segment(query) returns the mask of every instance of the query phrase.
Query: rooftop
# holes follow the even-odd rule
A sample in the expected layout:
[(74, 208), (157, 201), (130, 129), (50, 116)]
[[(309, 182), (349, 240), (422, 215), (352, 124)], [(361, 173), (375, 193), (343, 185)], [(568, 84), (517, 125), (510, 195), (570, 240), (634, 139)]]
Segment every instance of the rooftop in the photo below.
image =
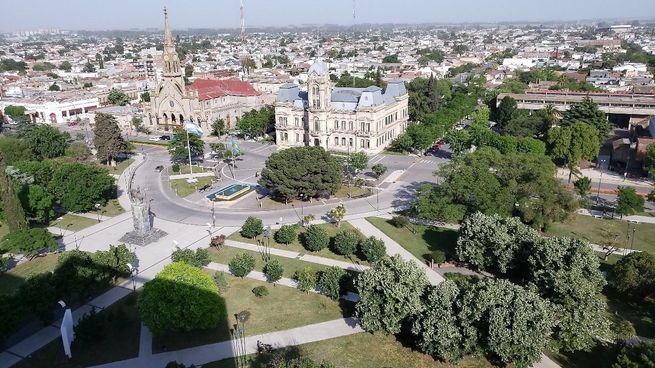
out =
[(256, 96), (260, 95), (249, 82), (232, 79), (224, 80), (202, 79), (196, 79), (188, 88), (193, 91), (197, 91), (199, 100), (201, 101), (211, 99), (227, 96), (237, 96), (241, 97)]

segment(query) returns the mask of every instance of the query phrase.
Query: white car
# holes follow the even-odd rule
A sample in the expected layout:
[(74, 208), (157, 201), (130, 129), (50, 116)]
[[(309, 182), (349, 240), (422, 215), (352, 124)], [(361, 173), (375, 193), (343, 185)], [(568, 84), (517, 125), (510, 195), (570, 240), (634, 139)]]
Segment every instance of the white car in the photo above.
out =
[(158, 136), (154, 136), (156, 137), (151, 137), (150, 136), (149, 141), (159, 141), (160, 139), (160, 137)]

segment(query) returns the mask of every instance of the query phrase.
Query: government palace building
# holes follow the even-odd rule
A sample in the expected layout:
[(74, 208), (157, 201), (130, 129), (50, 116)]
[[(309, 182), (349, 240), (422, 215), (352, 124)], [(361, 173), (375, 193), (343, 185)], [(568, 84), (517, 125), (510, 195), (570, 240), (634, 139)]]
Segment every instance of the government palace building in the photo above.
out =
[(169, 26), (167, 14), (165, 10), (163, 61), (163, 73), (155, 90), (151, 92), (151, 100), (146, 124), (158, 131), (168, 131), (181, 126), (185, 120), (189, 120), (198, 124), (207, 132), (211, 130), (210, 125), (214, 119), (224, 119), (227, 128), (234, 128), (237, 120), (243, 113), (264, 106), (264, 98), (249, 82), (233, 79), (224, 80), (204, 79), (195, 79), (191, 85), (185, 85), (183, 76), (184, 70), (180, 62)]
[(327, 65), (321, 61), (316, 61), (310, 68), (308, 72), (307, 91), (302, 91), (296, 84), (283, 84), (278, 91), (275, 105), (276, 131), (276, 142), (278, 147), (319, 146), (331, 151), (350, 152), (364, 152), (368, 154), (376, 154), (388, 147), (394, 139), (405, 131), (408, 123), (408, 95), (403, 81), (398, 80), (390, 81), (384, 91), (380, 87), (372, 86), (365, 88), (345, 88), (332, 86)]

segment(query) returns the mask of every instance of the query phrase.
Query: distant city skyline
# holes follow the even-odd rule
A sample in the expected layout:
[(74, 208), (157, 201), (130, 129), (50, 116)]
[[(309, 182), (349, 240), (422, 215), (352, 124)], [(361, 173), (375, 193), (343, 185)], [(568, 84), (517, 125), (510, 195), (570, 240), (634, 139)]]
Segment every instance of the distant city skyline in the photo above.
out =
[[(567, 21), (610, 18), (639, 19), (655, 17), (655, 0), (625, 0), (621, 1), (599, 0), (594, 1), (580, 0), (521, 1), (513, 0), (462, 0), (450, 2), (435, 0), (356, 0), (356, 18), (353, 19), (353, 0), (311, 1), (287, 0), (244, 0), (246, 27), (282, 26), (312, 24), (335, 24), (344, 25), (368, 23), (453, 23), (468, 22), (472, 23)], [(119, 0), (99, 2), (84, 0), (53, 1), (49, 0), (25, 0), (21, 1), (3, 1), (0, 5), (0, 13), (3, 17), (0, 27), (0, 33), (49, 28), (72, 30), (116, 30), (162, 28), (164, 5), (169, 9), (171, 27), (175, 29), (198, 28), (235, 28), (239, 26), (239, 0), (209, 0), (179, 1), (143, 0), (135, 1)]]

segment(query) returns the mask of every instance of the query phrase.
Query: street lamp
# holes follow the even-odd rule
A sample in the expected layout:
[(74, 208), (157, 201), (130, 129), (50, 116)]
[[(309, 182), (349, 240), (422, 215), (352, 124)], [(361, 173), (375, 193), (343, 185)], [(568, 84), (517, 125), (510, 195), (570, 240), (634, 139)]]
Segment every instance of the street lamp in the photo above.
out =
[(264, 232), (264, 235), (266, 239), (267, 244), (265, 247), (265, 256), (267, 263), (270, 259), (270, 238), (272, 235), (272, 230), (270, 225), (268, 226), (267, 226)]
[(606, 160), (604, 159), (600, 159), (600, 176), (599, 180), (597, 193), (596, 204), (597, 205), (599, 204), (600, 196), (600, 192), (602, 179), (603, 169), (603, 164), (604, 164)]
[(215, 227), (215, 200), (212, 200), (212, 207), (211, 211), (212, 219), (212, 227)]
[(133, 289), (134, 293), (136, 289), (135, 284), (135, 274), (139, 272), (138, 271), (132, 264), (128, 263), (126, 264), (130, 272), (130, 276), (132, 281)]
[(631, 243), (631, 248), (630, 246), (631, 251), (634, 250), (634, 242), (636, 230), (636, 227), (633, 227), (633, 231)]
[(100, 209), (101, 205), (98, 203), (96, 203), (95, 206), (97, 214), (97, 219), (99, 223), (100, 221)]

